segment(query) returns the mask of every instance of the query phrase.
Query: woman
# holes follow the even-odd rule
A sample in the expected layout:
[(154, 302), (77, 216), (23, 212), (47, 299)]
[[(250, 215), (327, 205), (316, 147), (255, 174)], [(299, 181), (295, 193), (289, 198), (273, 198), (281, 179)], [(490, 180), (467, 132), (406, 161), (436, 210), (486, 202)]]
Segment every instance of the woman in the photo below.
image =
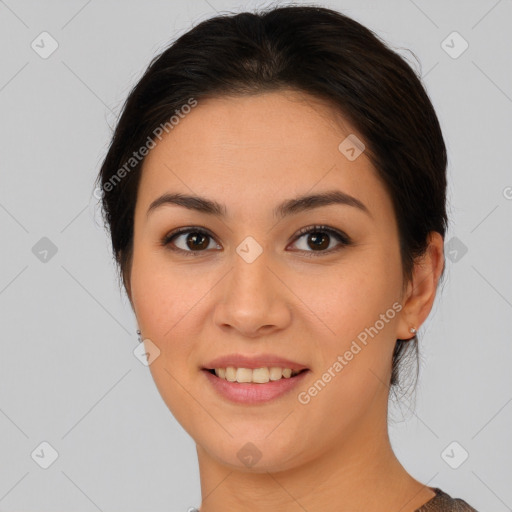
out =
[(267, 511), (474, 511), (471, 506), (413, 478), (394, 456), (387, 432), (389, 386), (397, 386), (404, 356), (416, 350), (417, 332), (429, 314), (444, 267), (443, 244), (446, 227), (446, 150), (438, 120), (423, 86), (408, 64), (362, 25), (337, 12), (319, 7), (289, 6), (265, 11), (218, 17), (200, 23), (154, 59), (127, 99), (98, 179), (102, 192), (102, 204), (121, 278), (138, 321), (139, 333), (155, 383), (169, 410), (196, 442), (202, 489), (201, 512), (226, 510)]

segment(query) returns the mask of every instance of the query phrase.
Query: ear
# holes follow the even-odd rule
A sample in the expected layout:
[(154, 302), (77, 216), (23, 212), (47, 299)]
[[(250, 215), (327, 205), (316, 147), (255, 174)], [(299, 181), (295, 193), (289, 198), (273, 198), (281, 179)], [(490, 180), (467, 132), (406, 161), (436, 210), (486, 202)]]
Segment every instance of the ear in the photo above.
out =
[(428, 235), (428, 246), (425, 254), (416, 261), (414, 266), (412, 279), (408, 284), (407, 289), (402, 302), (403, 308), (401, 312), (397, 327), (397, 339), (409, 339), (414, 337), (409, 328), (413, 327), (417, 330), (426, 319), (432, 308), (435, 298), (438, 284), (445, 263), (444, 254), (444, 239), (440, 233), (433, 231)]

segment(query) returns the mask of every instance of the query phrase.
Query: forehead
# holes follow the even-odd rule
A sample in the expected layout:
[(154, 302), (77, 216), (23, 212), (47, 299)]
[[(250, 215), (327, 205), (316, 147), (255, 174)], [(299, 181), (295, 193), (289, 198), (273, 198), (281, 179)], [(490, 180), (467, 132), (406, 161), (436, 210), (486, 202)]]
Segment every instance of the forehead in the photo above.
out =
[[(162, 152), (168, 147), (174, 146), (174, 150), (179, 150), (180, 156), (186, 151), (191, 158), (195, 154), (237, 156), (240, 150), (258, 152), (258, 148), (280, 152), (287, 152), (282, 156), (292, 157), (290, 150), (294, 150), (297, 157), (306, 157), (312, 153), (325, 152), (331, 145), (330, 152), (336, 154), (339, 139), (355, 132), (351, 125), (330, 106), (317, 98), (296, 91), (286, 90), (241, 96), (225, 96), (199, 100), (197, 106), (193, 107), (189, 114), (183, 115), (169, 133), (164, 135), (163, 141), (159, 144)], [(265, 153), (260, 152), (258, 157), (263, 158)]]
[(145, 159), (139, 189), (139, 200), (147, 206), (158, 195), (164, 192), (194, 193), (216, 199), (227, 204), (230, 200), (255, 208), (308, 192), (337, 188), (362, 200), (370, 208), (390, 206), (388, 198), (378, 197), (386, 194), (369, 159), (364, 152), (351, 162), (340, 150), (340, 145), (350, 136), (362, 137), (332, 107), (318, 99), (298, 92), (286, 90), (247, 96), (224, 97), (201, 100), (188, 114), (184, 115), (169, 133), (165, 134)]

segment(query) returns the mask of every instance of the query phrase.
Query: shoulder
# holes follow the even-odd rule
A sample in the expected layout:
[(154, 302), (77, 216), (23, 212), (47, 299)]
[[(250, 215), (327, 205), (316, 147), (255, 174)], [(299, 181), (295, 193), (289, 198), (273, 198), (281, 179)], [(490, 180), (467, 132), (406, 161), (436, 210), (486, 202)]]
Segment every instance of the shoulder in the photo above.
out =
[(463, 500), (458, 498), (453, 498), (438, 488), (431, 489), (437, 494), (434, 497), (417, 510), (415, 512), (477, 512), (476, 510)]

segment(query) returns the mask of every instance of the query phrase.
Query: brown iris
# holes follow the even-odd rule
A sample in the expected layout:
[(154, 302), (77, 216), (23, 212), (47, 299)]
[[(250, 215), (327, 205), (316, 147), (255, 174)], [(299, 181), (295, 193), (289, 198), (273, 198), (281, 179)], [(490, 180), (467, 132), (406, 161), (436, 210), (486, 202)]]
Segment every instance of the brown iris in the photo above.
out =
[(313, 244), (309, 246), (314, 250), (325, 249), (329, 246), (329, 235), (324, 233), (318, 232), (312, 232), (308, 237), (308, 245), (312, 240)]
[(187, 246), (191, 249), (207, 249), (209, 242), (209, 237), (202, 233), (196, 232), (192, 232), (186, 237), (186, 242)]

